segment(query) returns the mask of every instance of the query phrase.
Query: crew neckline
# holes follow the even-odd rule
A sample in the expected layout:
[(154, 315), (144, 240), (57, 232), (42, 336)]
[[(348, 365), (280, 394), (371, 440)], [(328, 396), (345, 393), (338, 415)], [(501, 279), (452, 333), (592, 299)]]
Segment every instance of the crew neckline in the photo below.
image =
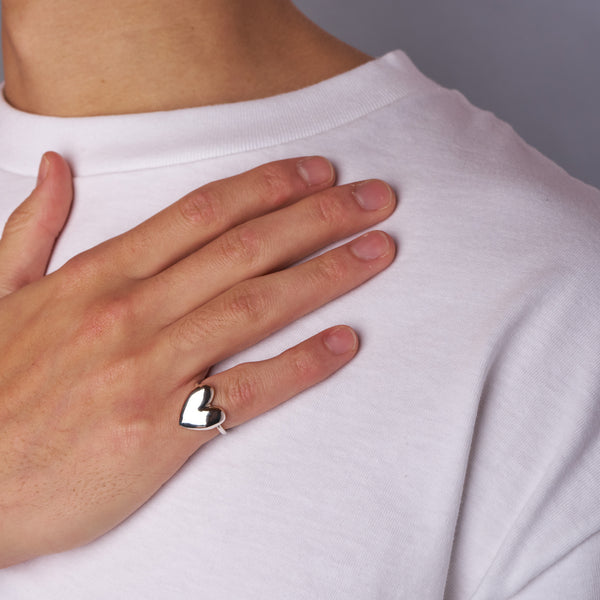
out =
[(254, 150), (312, 136), (360, 118), (401, 98), (415, 89), (415, 80), (427, 81), (402, 51), (396, 50), (344, 73), (302, 89), (262, 99), (235, 103), (147, 113), (72, 118), (41, 116), (14, 109), (0, 93), (0, 169), (27, 176), (35, 176), (41, 156), (45, 151), (52, 150), (61, 153), (70, 163), (76, 177), (170, 166)]

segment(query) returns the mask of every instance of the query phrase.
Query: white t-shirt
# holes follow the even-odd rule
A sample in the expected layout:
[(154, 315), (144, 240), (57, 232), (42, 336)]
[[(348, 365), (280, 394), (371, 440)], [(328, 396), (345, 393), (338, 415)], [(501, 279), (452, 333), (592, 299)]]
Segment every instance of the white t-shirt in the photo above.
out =
[(359, 331), (363, 344), (357, 360), (330, 379), (201, 449), (162, 490), (126, 522), (88, 546), (0, 571), (0, 596), (3, 600), (248, 599), (588, 599), (600, 597), (600, 214), (600, 192), (572, 178), (525, 143), (503, 122), (425, 78), (400, 51), (303, 90), (257, 101), (149, 114), (67, 119), (33, 116), (0, 103), (0, 221), (31, 191), (42, 152), (51, 149), (65, 154), (75, 169), (76, 203), (51, 265), (53, 270), (73, 255), (135, 225), (194, 188), (273, 159), (322, 153), (336, 163), (341, 183), (375, 176), (389, 181), (400, 192), (400, 207), (383, 227), (398, 240), (400, 252), (392, 267), (370, 282), (217, 367), (270, 357), (329, 325), (347, 322)]

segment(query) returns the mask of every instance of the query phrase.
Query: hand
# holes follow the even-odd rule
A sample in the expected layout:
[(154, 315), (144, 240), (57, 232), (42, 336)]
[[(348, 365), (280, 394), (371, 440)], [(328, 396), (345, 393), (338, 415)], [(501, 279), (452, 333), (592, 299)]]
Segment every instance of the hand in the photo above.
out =
[[(132, 230), (73, 258), (55, 273), (43, 275), (54, 242), (67, 217), (72, 191), (68, 167), (58, 154), (47, 153), (45, 179), (8, 221), (0, 246), (0, 392), (0, 567), (85, 544), (112, 528), (150, 498), (198, 448), (217, 435), (214, 431), (191, 431), (178, 426), (178, 417), (186, 397), (212, 366), (368, 279), (392, 263), (395, 245), (387, 235), (376, 231), (301, 264), (294, 264), (320, 248), (381, 221), (392, 213), (395, 203), (391, 189), (381, 182), (333, 187), (334, 171), (324, 159), (284, 160), (200, 188)], [(238, 366), (208, 378), (227, 417), (225, 428), (235, 427), (329, 376), (355, 356), (358, 341), (350, 328), (339, 326), (320, 334), (270, 360)]]

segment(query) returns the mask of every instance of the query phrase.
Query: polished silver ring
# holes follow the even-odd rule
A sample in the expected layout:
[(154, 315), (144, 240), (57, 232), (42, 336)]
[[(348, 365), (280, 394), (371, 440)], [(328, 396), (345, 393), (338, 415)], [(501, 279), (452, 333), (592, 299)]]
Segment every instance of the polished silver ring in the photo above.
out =
[(179, 422), (180, 426), (191, 429), (211, 430), (216, 428), (221, 435), (226, 435), (226, 431), (222, 426), (226, 419), (226, 414), (222, 409), (212, 404), (215, 393), (213, 387), (206, 385), (198, 387), (191, 392), (184, 403), (181, 413)]

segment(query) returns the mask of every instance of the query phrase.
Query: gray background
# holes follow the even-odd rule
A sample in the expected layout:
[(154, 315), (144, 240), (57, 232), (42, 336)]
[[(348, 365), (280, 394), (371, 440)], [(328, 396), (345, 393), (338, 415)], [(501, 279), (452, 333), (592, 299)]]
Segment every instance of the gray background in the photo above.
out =
[(508, 122), (529, 142), (577, 177), (600, 188), (600, 0), (399, 0), (297, 0), (296, 4), (311, 18), (333, 34), (368, 53), (377, 56), (397, 48), (405, 50), (421, 70), (444, 85), (461, 90), (474, 104), (491, 110)]

